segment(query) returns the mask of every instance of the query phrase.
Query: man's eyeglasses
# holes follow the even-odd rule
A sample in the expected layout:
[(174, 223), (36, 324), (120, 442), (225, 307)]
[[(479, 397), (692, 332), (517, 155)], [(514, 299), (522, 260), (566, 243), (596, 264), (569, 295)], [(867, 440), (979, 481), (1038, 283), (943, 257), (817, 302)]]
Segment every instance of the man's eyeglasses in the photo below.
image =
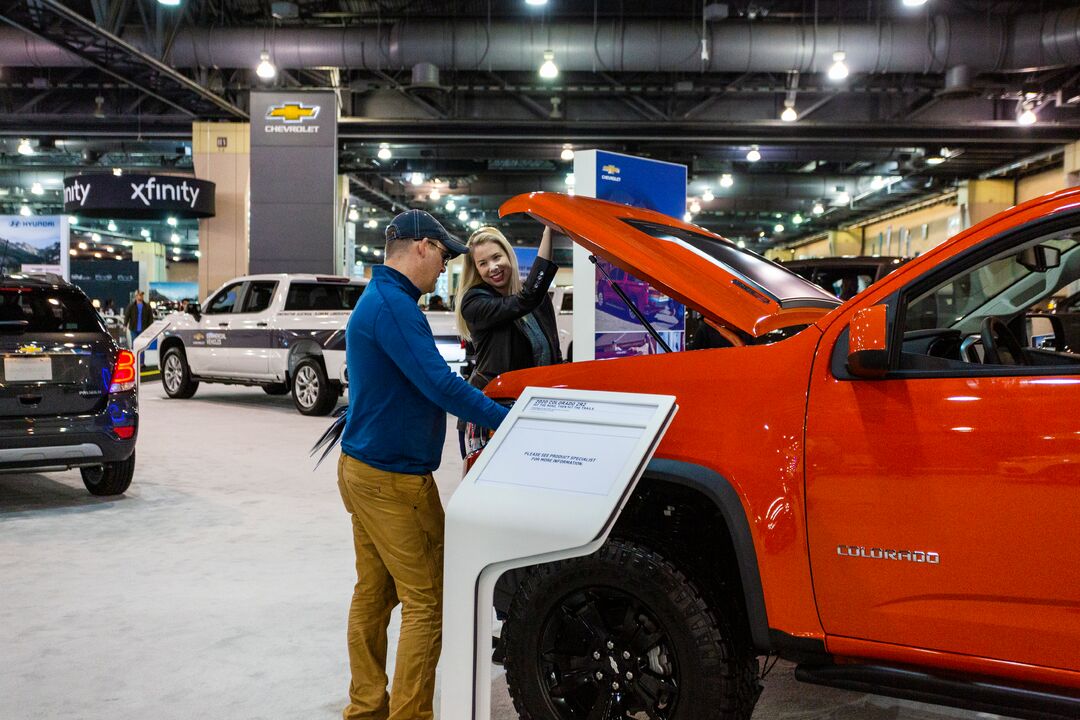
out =
[(444, 268), (453, 257), (453, 255), (444, 246), (436, 241), (429, 239), (424, 239), (439, 250), (442, 260)]

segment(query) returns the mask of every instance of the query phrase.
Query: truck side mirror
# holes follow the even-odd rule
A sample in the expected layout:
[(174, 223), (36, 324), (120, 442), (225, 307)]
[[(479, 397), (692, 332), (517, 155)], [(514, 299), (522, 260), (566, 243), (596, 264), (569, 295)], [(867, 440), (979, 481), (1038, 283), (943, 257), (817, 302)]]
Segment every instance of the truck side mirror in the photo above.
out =
[(200, 304), (196, 301), (189, 301), (185, 311), (197, 319), (201, 318), (201, 308)]
[(1044, 243), (1023, 249), (1016, 257), (1017, 262), (1026, 269), (1030, 271), (1043, 273), (1060, 265), (1060, 249)]
[(856, 312), (849, 326), (849, 347), (847, 366), (852, 375), (862, 378), (882, 378), (888, 370), (887, 325), (887, 305), (876, 305)]

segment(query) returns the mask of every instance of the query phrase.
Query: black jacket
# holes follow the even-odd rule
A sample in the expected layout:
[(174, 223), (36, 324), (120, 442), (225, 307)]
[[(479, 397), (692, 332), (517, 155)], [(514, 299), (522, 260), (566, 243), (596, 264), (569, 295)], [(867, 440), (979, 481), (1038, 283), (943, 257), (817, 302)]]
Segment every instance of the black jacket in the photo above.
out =
[[(138, 325), (138, 305), (135, 300), (125, 309), (124, 320), (125, 326), (134, 334)], [(145, 331), (153, 321), (153, 314), (148, 301), (144, 301), (142, 311), (142, 330)]]
[(532, 312), (550, 345), (554, 362), (562, 362), (554, 308), (547, 292), (555, 277), (558, 266), (551, 261), (537, 257), (520, 292), (511, 296), (503, 296), (495, 289), (485, 284), (478, 285), (466, 292), (461, 301), (461, 314), (469, 329), (476, 352), (476, 366), (468, 382), (482, 390), (490, 380), (502, 373), (534, 366), (531, 344), (517, 321)]

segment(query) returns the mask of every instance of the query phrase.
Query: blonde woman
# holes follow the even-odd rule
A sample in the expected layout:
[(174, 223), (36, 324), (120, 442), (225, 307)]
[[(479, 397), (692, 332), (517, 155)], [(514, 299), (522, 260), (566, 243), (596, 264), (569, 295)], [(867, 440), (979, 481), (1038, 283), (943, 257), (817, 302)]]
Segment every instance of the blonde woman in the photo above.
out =
[[(526, 280), (521, 282), (516, 256), (510, 243), (500, 231), (493, 227), (481, 227), (470, 236), (460, 286), (455, 304), (459, 333), (476, 348), (476, 364), (468, 382), (481, 390), (497, 375), (513, 370), (562, 362), (554, 310), (548, 292), (558, 268), (552, 260), (551, 231), (545, 227), (536, 259)], [(466, 451), (462, 434), (462, 455)]]

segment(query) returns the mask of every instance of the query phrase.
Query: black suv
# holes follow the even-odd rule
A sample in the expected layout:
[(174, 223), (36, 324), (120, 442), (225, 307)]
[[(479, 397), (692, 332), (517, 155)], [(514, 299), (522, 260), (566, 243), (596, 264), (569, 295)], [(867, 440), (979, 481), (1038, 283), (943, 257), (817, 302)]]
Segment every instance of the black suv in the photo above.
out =
[(134, 354), (118, 347), (84, 292), (57, 277), (0, 276), (0, 472), (37, 472), (80, 468), (85, 487), (94, 495), (117, 495), (126, 491), (133, 477), (138, 420), (136, 363)]

